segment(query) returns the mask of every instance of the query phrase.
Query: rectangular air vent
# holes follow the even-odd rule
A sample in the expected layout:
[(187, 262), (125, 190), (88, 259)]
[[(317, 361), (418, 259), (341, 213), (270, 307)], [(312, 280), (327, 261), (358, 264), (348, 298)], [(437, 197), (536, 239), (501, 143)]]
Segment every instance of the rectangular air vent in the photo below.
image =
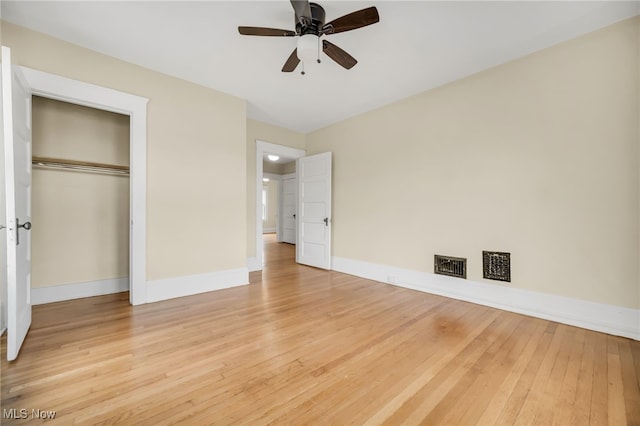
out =
[(461, 258), (446, 256), (438, 255), (434, 255), (434, 273), (439, 274), (462, 278), (466, 278), (466, 258)]
[(510, 253), (502, 252), (483, 251), (483, 278), (488, 279), (510, 282)]

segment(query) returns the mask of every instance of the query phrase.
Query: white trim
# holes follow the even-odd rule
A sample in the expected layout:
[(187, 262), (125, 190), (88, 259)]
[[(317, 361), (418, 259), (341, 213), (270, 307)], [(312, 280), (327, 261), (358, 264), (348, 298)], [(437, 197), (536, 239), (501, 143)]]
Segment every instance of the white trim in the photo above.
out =
[(263, 178), (266, 177), (270, 179), (271, 180), (281, 181), (286, 179), (295, 178), (297, 177), (297, 172), (296, 172), (285, 174), (279, 175), (281, 174), (268, 173), (264, 172), (263, 174)]
[[(281, 175), (270, 173), (263, 173), (263, 178), (265, 177), (270, 179), (271, 180), (279, 181), (283, 179), (283, 175)], [(264, 182), (262, 183), (267, 183), (265, 182)]]
[(640, 340), (640, 310), (592, 302), (543, 293), (433, 274), (333, 256), (333, 270), (381, 282), (496, 308), (619, 336)]
[(130, 303), (134, 305), (146, 303), (146, 167), (147, 99), (142, 97), (74, 80), (24, 67), (20, 67), (32, 89), (32, 93), (36, 95), (123, 114), (130, 116), (130, 274), (131, 283), (130, 298)]
[(226, 270), (208, 273), (149, 281), (147, 284), (147, 302), (153, 302), (181, 297), (234, 287), (249, 284), (248, 272), (247, 268), (237, 268), (239, 269)]
[(251, 257), (247, 259), (247, 268), (249, 272), (259, 271), (262, 269), (262, 265), (259, 263), (257, 258), (255, 257)]
[(263, 233), (262, 214), (262, 194), (260, 189), (262, 184), (263, 170), (263, 160), (265, 154), (275, 154), (285, 157), (297, 159), (306, 155), (306, 151), (281, 145), (277, 145), (259, 140), (256, 140), (256, 226), (256, 264), (260, 266), (258, 270), (262, 270), (263, 256), (263, 242), (262, 238)]
[(46, 287), (32, 288), (32, 304), (36, 305), (56, 302), (81, 298), (97, 296), (128, 291), (129, 289), (129, 280), (127, 276), (126, 278), (119, 278), (80, 283), (60, 285)]
[(277, 186), (276, 214), (275, 222), (276, 226), (273, 232), (275, 232), (276, 236), (276, 242), (281, 242), (282, 232), (282, 225), (283, 217), (282, 213), (283, 209), (282, 205), (283, 195), (283, 180), (279, 178), (276, 182)]
[(263, 228), (263, 234), (266, 233), (274, 233), (276, 232), (276, 228)]

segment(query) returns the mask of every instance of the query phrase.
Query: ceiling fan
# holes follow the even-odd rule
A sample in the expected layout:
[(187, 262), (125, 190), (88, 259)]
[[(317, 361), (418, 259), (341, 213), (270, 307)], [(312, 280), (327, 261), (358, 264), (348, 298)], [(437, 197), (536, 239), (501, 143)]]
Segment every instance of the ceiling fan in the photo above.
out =
[(293, 72), (302, 59), (303, 69), (302, 74), (304, 75), (304, 62), (316, 60), (319, 64), (320, 41), (322, 41), (322, 51), (328, 56), (344, 68), (349, 69), (356, 65), (357, 60), (336, 45), (326, 40), (321, 40), (322, 36), (353, 30), (379, 22), (379, 16), (376, 7), (371, 7), (350, 13), (325, 24), (325, 11), (319, 4), (303, 0), (290, 0), (295, 13), (295, 31), (289, 30), (259, 27), (239, 26), (238, 30), (241, 35), (284, 37), (299, 37), (296, 47), (283, 66), (282, 72)]

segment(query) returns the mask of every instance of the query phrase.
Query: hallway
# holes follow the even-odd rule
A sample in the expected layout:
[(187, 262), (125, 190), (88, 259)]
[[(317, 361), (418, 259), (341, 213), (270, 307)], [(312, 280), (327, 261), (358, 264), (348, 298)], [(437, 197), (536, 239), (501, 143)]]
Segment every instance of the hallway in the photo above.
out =
[(278, 266), (293, 263), (295, 263), (295, 252), (296, 246), (292, 244), (276, 242), (276, 233), (263, 234), (264, 248), (264, 267), (271, 271)]

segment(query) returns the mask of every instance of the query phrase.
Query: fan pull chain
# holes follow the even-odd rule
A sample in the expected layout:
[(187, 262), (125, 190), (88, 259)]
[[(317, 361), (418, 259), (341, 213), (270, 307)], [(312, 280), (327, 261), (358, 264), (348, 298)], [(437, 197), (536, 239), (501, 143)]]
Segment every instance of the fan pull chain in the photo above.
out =
[(317, 63), (319, 64), (321, 63), (320, 56), (320, 37), (318, 37), (318, 46)]
[(305, 75), (304, 66), (304, 61), (300, 61), (302, 62), (302, 68), (301, 75)]

